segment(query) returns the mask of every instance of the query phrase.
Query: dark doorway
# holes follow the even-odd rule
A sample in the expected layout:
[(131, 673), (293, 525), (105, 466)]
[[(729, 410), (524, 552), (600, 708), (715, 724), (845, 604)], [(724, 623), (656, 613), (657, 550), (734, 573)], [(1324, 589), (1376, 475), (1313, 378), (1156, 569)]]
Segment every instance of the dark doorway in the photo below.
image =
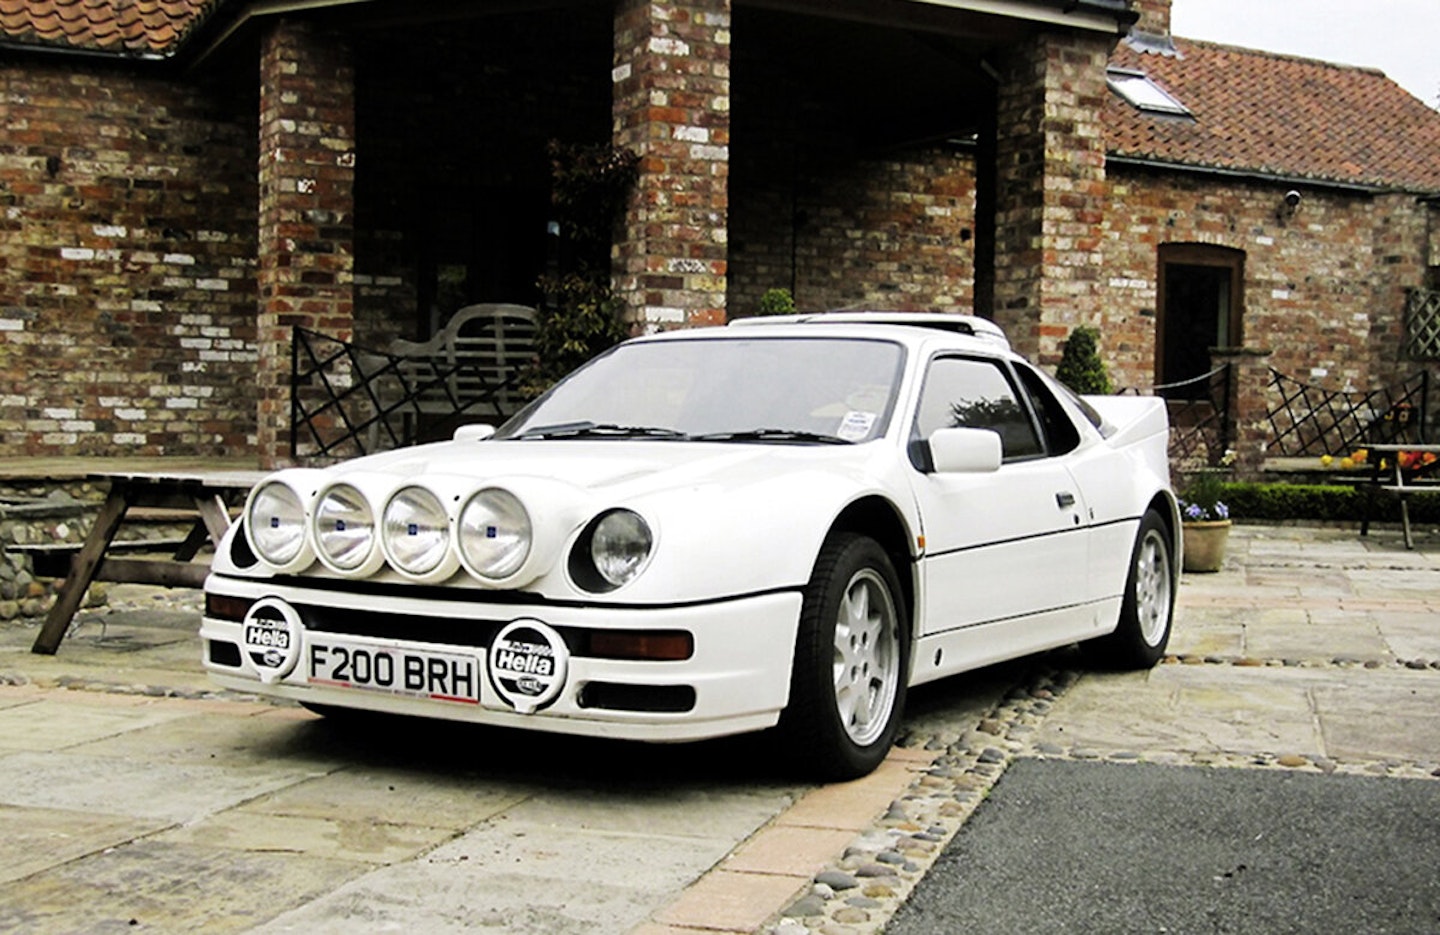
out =
[(1159, 248), (1156, 384), (1173, 387), (1177, 384), (1186, 384), (1164, 394), (1171, 397), (1196, 398), (1205, 395), (1207, 382), (1199, 379), (1211, 370), (1210, 348), (1241, 345), (1243, 262), (1243, 251), (1199, 244), (1168, 244)]

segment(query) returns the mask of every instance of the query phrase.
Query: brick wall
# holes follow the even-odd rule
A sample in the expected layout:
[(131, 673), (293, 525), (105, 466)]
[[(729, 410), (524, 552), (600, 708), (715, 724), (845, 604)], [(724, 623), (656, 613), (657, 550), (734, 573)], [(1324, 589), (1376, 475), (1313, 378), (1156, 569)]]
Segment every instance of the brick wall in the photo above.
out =
[(216, 86), (204, 78), (169, 83), (117, 70), (13, 60), (0, 70), (0, 113), (7, 129), (0, 143), (0, 201), (5, 209), (0, 240), (0, 455), (244, 455), (254, 445), (254, 252), (255, 204), (253, 115), (246, 87)]
[(1151, 384), (1155, 355), (1157, 252), (1162, 243), (1200, 243), (1244, 251), (1244, 346), (1272, 352), (1268, 363), (1285, 374), (1339, 389), (1349, 384), (1362, 389), (1415, 371), (1417, 364), (1397, 360), (1404, 288), (1424, 282), (1423, 246), (1427, 212), (1407, 196), (1368, 197), (1308, 190), (1295, 214), (1283, 218), (1276, 213), (1288, 186), (1111, 169), (1110, 196), (1102, 226), (1103, 278), (1097, 287), (1101, 300), (1102, 349), (1119, 386), (1145, 386)]
[(731, 269), (727, 304), (733, 316), (753, 315), (766, 289), (790, 288), (800, 310), (848, 308), (971, 311), (973, 292), (974, 169), (972, 157), (951, 147), (934, 147), (836, 165), (806, 158), (798, 170), (784, 155), (755, 163), (755, 153), (745, 156), (755, 166), (737, 181), (731, 227)]
[[(734, 69), (727, 309), (732, 317), (754, 314), (764, 293), (771, 288), (790, 288), (800, 310), (851, 308), (972, 310), (975, 182), (973, 149), (946, 139), (965, 135), (955, 121), (966, 105), (956, 95), (984, 96), (981, 79), (903, 31), (745, 8), (737, 11)], [(883, 56), (860, 75), (855, 68), (854, 49), (868, 45)], [(804, 53), (797, 52), (796, 35), (806, 36)], [(923, 96), (913, 90), (922, 82), (930, 85)]]
[[(277, 384), (288, 372), (288, 325), (296, 321), (378, 342), (426, 330), (416, 316), (418, 239), (475, 236), (406, 212), (453, 203), (484, 221), (488, 193), (545, 184), (539, 152), (548, 136), (603, 137), (613, 119), (618, 139), (644, 152), (646, 170), (618, 252), (617, 279), (645, 327), (709, 323), (750, 311), (768, 287), (793, 287), (801, 307), (969, 308), (974, 288), (974, 168), (969, 153), (949, 146), (862, 149), (857, 130), (822, 112), (782, 134), (783, 105), (756, 121), (760, 93), (810, 109), (761, 77), (735, 102), (749, 121), (730, 169), (729, 4), (721, 0), (650, 3), (627, 0), (616, 13), (614, 40), (591, 20), (561, 30), (549, 15), (492, 20), (452, 34), (426, 100), (420, 80), (387, 89), (383, 68), (365, 74), (367, 40), (422, 62), (424, 41), (351, 36), (272, 44), (259, 81), (253, 57), (178, 78), (33, 60), (0, 68), (0, 204), (0, 455), (244, 455), (256, 451), (258, 384), (265, 382), (272, 443), (288, 420)], [(1403, 291), (1435, 275), (1440, 210), (1399, 195), (1370, 198), (1309, 190), (1294, 217), (1276, 217), (1283, 186), (1105, 167), (1096, 116), (1103, 94), (1103, 40), (1038, 41), (1001, 62), (997, 316), (1019, 348), (1051, 364), (1074, 324), (1095, 323), (1118, 384), (1148, 386), (1155, 354), (1156, 250), (1163, 243), (1210, 243), (1245, 251), (1246, 346), (1268, 350), (1277, 369), (1334, 386), (1392, 380), (1417, 366), (1397, 359)], [(267, 199), (259, 194), (258, 84), (279, 92), (265, 112), (266, 139), (287, 150), (284, 172), (267, 144)], [(361, 97), (348, 117), (346, 43), (359, 47)], [(564, 68), (531, 54), (546, 34), (563, 43)], [(365, 250), (351, 319), (350, 236)], [(265, 301), (269, 365), (258, 366), (257, 308)], [(518, 224), (544, 220), (544, 205), (506, 216)], [(257, 286), (257, 254), (272, 264), (263, 298)]]

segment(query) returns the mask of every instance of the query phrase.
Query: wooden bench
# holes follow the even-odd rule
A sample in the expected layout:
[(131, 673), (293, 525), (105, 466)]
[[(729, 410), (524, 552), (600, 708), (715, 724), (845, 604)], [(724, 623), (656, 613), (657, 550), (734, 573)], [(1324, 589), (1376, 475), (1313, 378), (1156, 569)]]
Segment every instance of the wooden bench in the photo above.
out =
[(535, 312), (531, 308), (509, 304), (477, 304), (458, 309), (442, 330), (425, 342), (396, 340), (386, 350), (399, 360), (399, 372), (406, 384), (416, 390), (414, 398), (418, 411), (432, 415), (449, 415), (483, 399), (489, 403), (497, 416), (508, 417), (525, 402), (514, 387), (515, 376), (531, 364), (535, 357)]
[[(83, 542), (56, 542), (52, 543), (5, 545), (5, 551), (30, 557), (33, 575), (44, 578), (64, 578), (69, 575), (73, 560), (83, 548)], [(131, 554), (148, 553), (164, 553), (179, 561), (188, 561), (198, 553), (198, 549), (186, 555), (186, 551), (192, 547), (191, 536), (177, 538), (141, 539), (116, 539), (109, 544), (107, 550), (108, 554), (127, 553)]]
[[(69, 555), (70, 561), (65, 580), (31, 650), (36, 654), (55, 654), (89, 585), (95, 580), (195, 588), (201, 587), (209, 570), (208, 565), (191, 561), (205, 543), (217, 545), (231, 523), (231, 510), (265, 476), (263, 472), (244, 471), (196, 472), (127, 472), (90, 474), (89, 479), (108, 483), (108, 494), (84, 543)], [(117, 534), (132, 509), (184, 510), (194, 524), (174, 552), (164, 559), (111, 557), (117, 546)]]
[(448, 436), (464, 415), (477, 414), (505, 420), (527, 401), (516, 383), (535, 358), (535, 310), (528, 307), (509, 304), (477, 304), (459, 309), (439, 332), (426, 341), (393, 340), (382, 352), (357, 353), (356, 359), (375, 406), (375, 414), (366, 422), (364, 451), (379, 451), (382, 435), (393, 446), (424, 440), (425, 431), (439, 423), (440, 436)]

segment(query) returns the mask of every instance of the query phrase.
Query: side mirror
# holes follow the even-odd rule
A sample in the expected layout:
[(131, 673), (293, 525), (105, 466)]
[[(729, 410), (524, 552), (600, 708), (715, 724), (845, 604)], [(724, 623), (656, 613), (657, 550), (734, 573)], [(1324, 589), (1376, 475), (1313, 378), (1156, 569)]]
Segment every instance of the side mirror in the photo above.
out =
[(986, 473), (998, 470), (1002, 462), (1002, 444), (999, 434), (987, 429), (965, 428), (948, 428), (935, 431), (928, 440), (932, 470), (936, 473)]
[(452, 437), (454, 441), (483, 441), (494, 435), (496, 431), (495, 426), (487, 424), (466, 424), (456, 428)]

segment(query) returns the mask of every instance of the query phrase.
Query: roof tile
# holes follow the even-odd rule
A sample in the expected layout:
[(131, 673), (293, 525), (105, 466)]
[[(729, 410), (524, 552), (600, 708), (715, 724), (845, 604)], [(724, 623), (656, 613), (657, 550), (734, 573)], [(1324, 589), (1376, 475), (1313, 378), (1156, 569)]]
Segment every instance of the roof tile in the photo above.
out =
[(1440, 114), (1402, 89), (1380, 71), (1178, 38), (1174, 39), (1179, 55), (1147, 54), (1121, 42), (1109, 64), (1142, 71), (1189, 108), (1194, 120), (1142, 112), (1112, 94), (1104, 116), (1108, 150), (1114, 155), (1232, 171), (1426, 192), (1440, 192)]
[(201, 21), (219, 4), (220, 0), (0, 0), (0, 39), (25, 43), (50, 44), (80, 49), (109, 50), (121, 45), (129, 51), (148, 54), (168, 54), (178, 48), (188, 32)]

